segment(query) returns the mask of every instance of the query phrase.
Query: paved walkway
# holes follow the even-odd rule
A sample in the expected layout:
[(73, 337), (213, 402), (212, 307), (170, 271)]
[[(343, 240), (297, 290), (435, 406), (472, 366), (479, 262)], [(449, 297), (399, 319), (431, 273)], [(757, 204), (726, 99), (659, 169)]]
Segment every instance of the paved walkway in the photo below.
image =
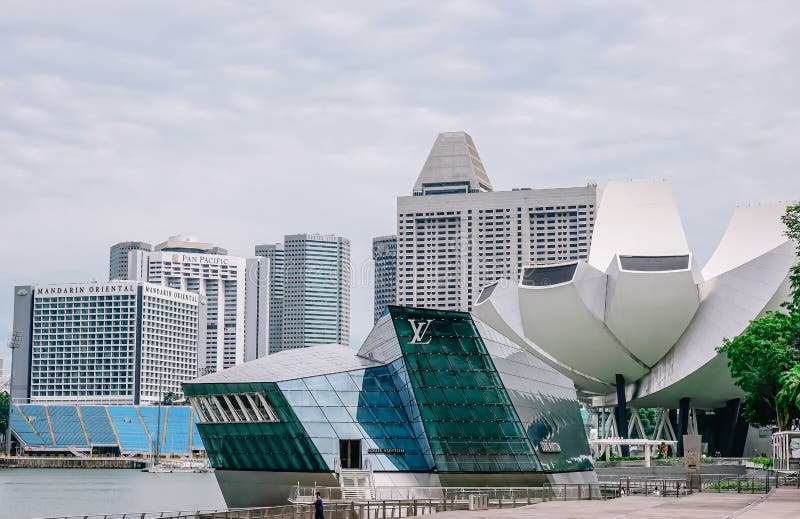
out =
[(480, 519), (532, 519), (539, 518), (556, 519), (614, 519), (621, 518), (664, 519), (722, 519), (726, 518), (747, 519), (765, 519), (800, 518), (800, 490), (790, 489), (778, 489), (767, 498), (763, 495), (703, 493), (681, 498), (633, 496), (604, 501), (554, 501), (513, 509), (478, 511), (455, 511), (436, 514), (436, 519), (457, 518)]

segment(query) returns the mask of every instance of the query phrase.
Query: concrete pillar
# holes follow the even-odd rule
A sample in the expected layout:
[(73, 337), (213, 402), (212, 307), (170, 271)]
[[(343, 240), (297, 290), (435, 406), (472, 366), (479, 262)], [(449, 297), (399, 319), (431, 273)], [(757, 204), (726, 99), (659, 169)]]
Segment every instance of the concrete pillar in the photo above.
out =
[(723, 457), (734, 457), (733, 448), (734, 438), (736, 430), (736, 426), (740, 410), (740, 399), (733, 399), (726, 402), (725, 406), (719, 410), (721, 411), (718, 420), (718, 435), (717, 448)]
[(676, 455), (681, 458), (684, 454), (683, 435), (687, 434), (688, 428), (688, 420), (690, 405), (690, 398), (686, 397), (680, 399), (678, 413), (678, 429), (676, 430), (677, 442), (677, 451)]
[[(617, 404), (616, 412), (618, 431), (621, 438), (627, 439), (628, 435), (627, 406), (625, 390), (625, 380), (622, 374), (615, 374), (616, 382)], [(629, 446), (623, 445), (621, 448), (621, 456), (629, 456)]]
[(752, 455), (752, 453), (745, 453), (744, 450), (749, 427), (749, 425), (742, 416), (742, 406), (740, 405), (739, 411), (737, 417), (733, 438), (733, 443), (731, 451), (733, 457), (748, 457)]

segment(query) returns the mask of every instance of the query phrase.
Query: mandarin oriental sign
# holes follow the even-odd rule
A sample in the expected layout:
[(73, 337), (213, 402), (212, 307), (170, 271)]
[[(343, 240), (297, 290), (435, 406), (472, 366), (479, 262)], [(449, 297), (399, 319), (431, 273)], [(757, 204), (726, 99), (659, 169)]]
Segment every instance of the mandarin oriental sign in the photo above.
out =
[(198, 295), (194, 293), (187, 293), (167, 287), (157, 286), (152, 286), (145, 283), (144, 288), (145, 293), (166, 297), (171, 297), (180, 300), (195, 302), (198, 300)]
[(117, 285), (85, 285), (63, 286), (36, 287), (36, 296), (53, 295), (72, 295), (118, 293), (133, 293), (136, 285), (132, 284)]

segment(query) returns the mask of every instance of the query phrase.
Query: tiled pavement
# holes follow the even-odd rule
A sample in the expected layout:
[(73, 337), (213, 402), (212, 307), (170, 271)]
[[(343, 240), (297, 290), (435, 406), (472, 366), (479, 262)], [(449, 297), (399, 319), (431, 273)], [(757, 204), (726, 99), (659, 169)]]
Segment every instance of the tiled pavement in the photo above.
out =
[(800, 490), (782, 488), (775, 491), (768, 496), (760, 495), (703, 493), (681, 498), (633, 496), (604, 501), (572, 501), (566, 502), (554, 501), (513, 509), (478, 511), (455, 511), (436, 514), (436, 519), (534, 519), (538, 518), (557, 519), (595, 519), (630, 518), (657, 519), (715, 519), (720, 518), (755, 519), (765, 519), (800, 518)]

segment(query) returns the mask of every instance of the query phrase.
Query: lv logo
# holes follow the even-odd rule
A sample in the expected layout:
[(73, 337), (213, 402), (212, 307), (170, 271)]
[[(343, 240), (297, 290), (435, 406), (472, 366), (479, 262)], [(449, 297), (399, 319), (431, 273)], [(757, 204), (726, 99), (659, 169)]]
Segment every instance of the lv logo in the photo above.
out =
[(409, 318), (408, 321), (413, 329), (413, 337), (409, 344), (418, 344), (422, 345), (429, 344), (431, 340), (430, 336), (425, 342), (424, 337), (434, 319), (422, 320), (417, 320)]

